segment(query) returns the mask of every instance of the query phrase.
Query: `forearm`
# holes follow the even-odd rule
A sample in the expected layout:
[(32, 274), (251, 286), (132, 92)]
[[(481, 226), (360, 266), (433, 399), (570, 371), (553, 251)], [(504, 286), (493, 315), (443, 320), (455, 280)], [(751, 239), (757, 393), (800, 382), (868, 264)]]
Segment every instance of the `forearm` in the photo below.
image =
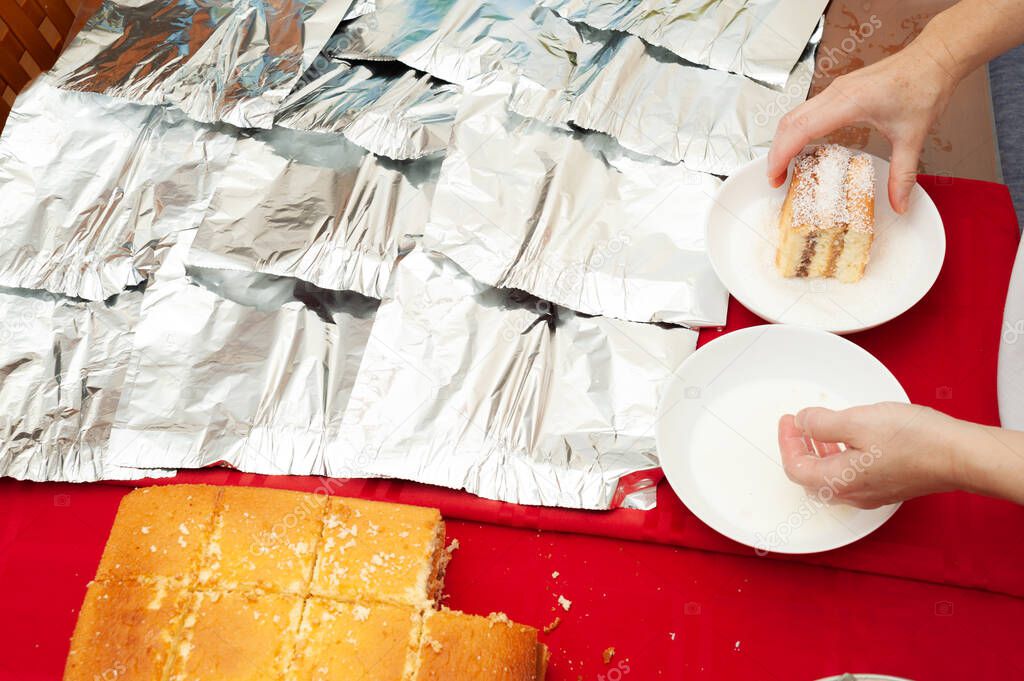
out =
[(953, 79), (957, 81), (995, 57), (1024, 42), (1024, 0), (963, 0), (935, 16), (912, 44), (913, 48), (937, 62)]
[(958, 421), (956, 429), (945, 438), (948, 445), (951, 464), (952, 487), (989, 496), (996, 497), (1024, 504), (1024, 432), (1019, 432)]

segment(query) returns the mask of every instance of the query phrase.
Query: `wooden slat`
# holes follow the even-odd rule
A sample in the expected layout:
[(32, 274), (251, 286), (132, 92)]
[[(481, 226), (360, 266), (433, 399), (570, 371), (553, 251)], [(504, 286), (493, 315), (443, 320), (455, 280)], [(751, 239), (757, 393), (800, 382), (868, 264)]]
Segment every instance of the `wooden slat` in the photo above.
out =
[(55, 26), (59, 33), (66, 36), (74, 23), (75, 17), (80, 4), (78, 0), (38, 0), (39, 4)]
[(29, 74), (25, 71), (17, 60), (20, 58), (20, 54), (16, 57), (11, 50), (0, 50), (0, 82), (9, 86), (18, 93), (27, 84), (30, 79)]
[(9, 0), (0, 3), (0, 17), (40, 68), (48, 68), (56, 60), (57, 54), (41, 34), (38, 28), (17, 3)]
[[(8, 87), (15, 92), (20, 92), (37, 73), (29, 62), (33, 62), (38, 69), (48, 70), (55, 61), (66, 38), (75, 23), (77, 11), (82, 0), (0, 0), (0, 20), (6, 33), (0, 40), (0, 93)], [(8, 116), (10, 104), (0, 98), (0, 129)], [(49, 42), (54, 39), (54, 30), (63, 39), (54, 46)], [(99, 0), (85, 0), (96, 4)], [(45, 26), (46, 35), (41, 30)]]

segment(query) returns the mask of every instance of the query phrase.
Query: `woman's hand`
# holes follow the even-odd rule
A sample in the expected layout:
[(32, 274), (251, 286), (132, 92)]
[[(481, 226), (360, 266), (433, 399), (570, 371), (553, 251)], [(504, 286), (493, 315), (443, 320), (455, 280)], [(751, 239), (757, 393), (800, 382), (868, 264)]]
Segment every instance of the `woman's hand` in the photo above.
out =
[[(787, 476), (824, 500), (867, 509), (935, 492), (946, 491), (959, 487), (960, 475), (952, 443), (958, 440), (956, 431), (962, 423), (933, 410), (920, 406), (894, 403), (882, 403), (837, 411), (820, 408), (804, 409), (794, 416), (784, 415), (779, 423), (779, 446)], [(832, 492), (821, 492), (828, 487)]]
[(919, 39), (900, 52), (872, 65), (836, 78), (826, 89), (789, 113), (781, 120), (768, 156), (768, 176), (772, 186), (778, 187), (785, 181), (789, 163), (808, 143), (849, 124), (868, 123), (884, 135), (892, 145), (891, 169), (888, 184), (889, 199), (894, 210), (901, 213), (908, 209), (910, 193), (916, 179), (919, 157), (930, 127), (945, 108), (954, 89), (962, 77), (961, 66), (933, 41)]

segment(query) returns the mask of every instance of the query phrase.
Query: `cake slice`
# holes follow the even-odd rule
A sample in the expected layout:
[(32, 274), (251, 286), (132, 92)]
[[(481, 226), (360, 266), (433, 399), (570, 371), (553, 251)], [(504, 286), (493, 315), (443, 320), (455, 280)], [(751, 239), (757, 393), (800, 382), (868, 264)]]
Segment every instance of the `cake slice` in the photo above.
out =
[(312, 597), (306, 601), (295, 656), (287, 677), (290, 681), (408, 681), (416, 660), (422, 618), (418, 609), (410, 606), (378, 603), (347, 603)]
[(131, 679), (135, 681), (159, 681), (163, 679), (181, 629), (188, 602), (188, 593), (179, 583), (164, 579), (143, 581), (133, 579), (126, 581), (97, 581), (90, 584), (77, 621), (63, 677), (65, 681), (94, 681), (98, 679)]
[(216, 487), (203, 485), (168, 485), (135, 489), (122, 499), (97, 572), (97, 579), (118, 579), (167, 577), (189, 582), (194, 579), (200, 558), (206, 547), (220, 490)]
[(329, 499), (324, 519), (323, 534), (310, 591), (313, 595), (344, 600), (370, 600), (421, 607), (433, 607), (440, 595), (448, 554), (444, 546), (444, 524), (437, 509), (335, 497)]
[(326, 500), (323, 496), (283, 490), (242, 487), (225, 487), (222, 493), (211, 538), (199, 575), (199, 588), (217, 590), (258, 589), (304, 595), (308, 590), (320, 536)]
[(794, 166), (793, 177), (779, 216), (779, 243), (776, 254), (776, 267), (782, 275), (788, 277), (832, 277), (848, 283), (860, 280), (866, 268), (874, 235), (874, 169), (871, 157), (865, 154), (855, 154), (838, 145), (825, 145), (799, 156)]
[(505, 614), (493, 613), (487, 618), (450, 610), (426, 612), (416, 667), (411, 681), (544, 681), (549, 650), (538, 641), (537, 629), (512, 622)]
[(284, 675), (298, 632), (303, 605), (303, 598), (287, 594), (202, 591), (194, 593), (168, 677), (169, 681), (279, 681)]

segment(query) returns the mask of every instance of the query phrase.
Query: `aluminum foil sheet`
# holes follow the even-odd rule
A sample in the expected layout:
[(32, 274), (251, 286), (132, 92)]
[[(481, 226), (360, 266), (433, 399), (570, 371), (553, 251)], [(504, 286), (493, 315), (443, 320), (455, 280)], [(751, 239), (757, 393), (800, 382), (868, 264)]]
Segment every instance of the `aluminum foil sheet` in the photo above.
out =
[(142, 281), (160, 260), (162, 250), (176, 232), (194, 227), (204, 214), (218, 176), (236, 141), (232, 135), (201, 125), (168, 108), (135, 105), (94, 94), (61, 91), (42, 78), (19, 96), (0, 139), (0, 285), (41, 290), (92, 300), (102, 300)]
[(620, 32), (584, 31), (603, 41), (599, 50), (584, 57), (565, 89), (558, 94), (520, 78), (509, 106), (517, 113), (556, 125), (571, 125), (612, 135), (626, 148), (674, 163), (683, 162), (689, 169), (728, 176), (744, 164), (767, 153), (780, 119), (805, 100), (814, 74), (814, 57), (824, 27), (820, 24), (781, 92), (745, 77), (711, 69), (698, 68), (679, 61), (663, 49), (647, 45), (639, 38)]
[(395, 60), (445, 80), (468, 87), (484, 74), (500, 71), (515, 74), (518, 83), (510, 105), (517, 113), (555, 125), (572, 125), (609, 134), (627, 148), (675, 163), (682, 161), (692, 170), (728, 175), (744, 163), (766, 153), (779, 119), (805, 99), (813, 77), (814, 55), (822, 31), (820, 23), (780, 91), (743, 76), (697, 66), (625, 32), (600, 30), (570, 23), (547, 8), (537, 7), (532, 0), (447, 0), (439, 3), (422, 0), (378, 0), (377, 11), (347, 24), (337, 40), (334, 57)]
[(223, 463), (243, 471), (268, 474), (324, 474), (324, 441), (337, 431), (369, 334), (377, 301), (353, 293), (325, 291), (299, 281), (241, 272), (192, 271), (190, 276), (159, 281), (146, 291), (133, 345), (126, 392), (120, 404), (110, 440), (110, 459), (120, 465), (145, 469), (165, 467), (194, 468)]
[(189, 264), (198, 267), (246, 271), (298, 278), (326, 289), (354, 291), (377, 299), (383, 296), (399, 253), (412, 247), (407, 234), (422, 234), (426, 222), (440, 164), (440, 158), (403, 162), (379, 158), (339, 136), (278, 129), (239, 141), (188, 255)]
[(522, 293), (494, 289), (473, 279), (445, 257), (416, 249), (402, 260), (396, 272), (392, 298), (382, 302), (337, 439), (327, 442), (327, 474), (337, 477), (374, 475), (410, 479), (469, 491), (484, 497), (519, 503), (585, 508), (609, 508), (624, 476), (640, 477), (648, 483), (626, 491), (628, 505), (653, 507), (655, 488), (635, 473), (658, 467), (653, 433), (661, 384), (695, 348), (697, 332), (580, 315)]
[(626, 151), (607, 135), (562, 131), (509, 112), (506, 106), (510, 85), (499, 79), (467, 96), (457, 118), (451, 145), (442, 169), (424, 242), (428, 248), (445, 254), (480, 281), (498, 287), (520, 289), (576, 311), (641, 322), (668, 322), (693, 326), (718, 326), (725, 323), (728, 294), (712, 269), (704, 247), (704, 228), (720, 179)]
[(340, 133), (356, 144), (378, 155), (400, 160), (413, 159), (444, 150), (447, 145), (461, 93), (459, 86), (439, 81), (396, 64), (384, 62), (358, 63), (324, 56), (318, 59), (281, 106), (275, 121), (279, 126), (301, 130)]
[(530, 0), (377, 0), (377, 11), (347, 24), (331, 44), (334, 57), (370, 60), (396, 60), (450, 82), (464, 85), (485, 73), (504, 71), (521, 75), (555, 91), (567, 83), (585, 46), (580, 34), (572, 25), (549, 10), (539, 8)]
[(127, 291), (104, 302), (82, 302), (47, 293), (0, 288), (0, 475), (29, 480), (82, 482), (113, 478), (122, 479), (171, 475), (171, 470), (140, 471), (111, 464), (107, 452), (110, 429), (121, 393), (131, 345), (133, 326), (137, 320), (142, 294), (138, 290)]
[(239, 127), (271, 127), (275, 110), (342, 21), (373, 11), (373, 0), (106, 0), (65, 50), (52, 72), (61, 87), (109, 95), (142, 104), (174, 103), (194, 119), (205, 122), (223, 121)]
[(584, 23), (599, 29), (625, 31), (666, 49), (690, 62), (746, 76), (778, 88), (784, 86), (822, 16), (828, 0), (680, 0), (539, 0), (539, 4), (549, 8), (570, 21)]

